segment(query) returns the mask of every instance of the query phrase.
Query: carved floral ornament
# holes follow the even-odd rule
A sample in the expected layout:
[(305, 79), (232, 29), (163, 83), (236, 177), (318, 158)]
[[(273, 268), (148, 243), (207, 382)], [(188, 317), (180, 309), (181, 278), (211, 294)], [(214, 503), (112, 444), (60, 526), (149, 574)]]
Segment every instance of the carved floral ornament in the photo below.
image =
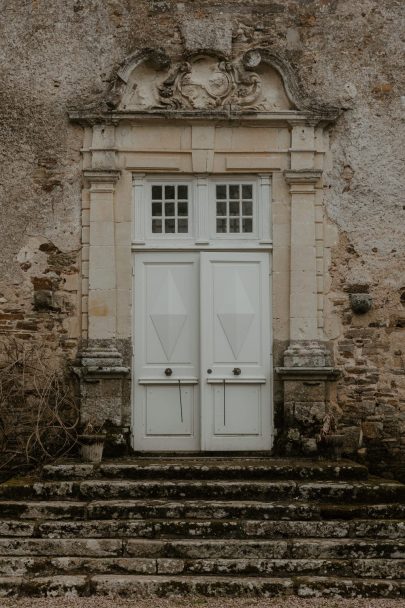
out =
[(164, 51), (153, 49), (145, 49), (131, 55), (118, 72), (116, 80), (107, 100), (109, 111), (122, 113), (135, 112), (195, 112), (199, 114), (206, 112), (270, 113), (275, 112), (303, 112), (333, 120), (337, 114), (337, 108), (312, 103), (302, 92), (291, 66), (280, 56), (266, 49), (251, 49), (233, 60), (214, 52), (197, 53), (184, 57), (183, 61), (173, 64)]

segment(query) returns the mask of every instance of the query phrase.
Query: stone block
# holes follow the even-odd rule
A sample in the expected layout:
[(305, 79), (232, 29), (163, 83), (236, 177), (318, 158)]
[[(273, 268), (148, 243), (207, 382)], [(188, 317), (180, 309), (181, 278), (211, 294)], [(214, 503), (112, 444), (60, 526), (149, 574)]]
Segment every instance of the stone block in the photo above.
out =
[(26, 579), (23, 580), (20, 591), (21, 595), (44, 597), (75, 597), (85, 594), (88, 584), (86, 576), (72, 576), (62, 576), (42, 577)]
[(362, 429), (363, 435), (366, 440), (373, 439), (375, 439), (381, 435), (383, 429), (383, 425), (382, 423), (372, 422), (368, 422), (366, 421), (362, 423)]
[(231, 52), (232, 44), (232, 24), (230, 20), (226, 18), (216, 16), (216, 19), (206, 18), (201, 18), (197, 19), (191, 18), (184, 18), (181, 24), (181, 30), (186, 51), (193, 53), (206, 50), (220, 52), (227, 55)]
[(284, 383), (284, 398), (286, 403), (291, 403), (298, 402), (302, 403), (307, 402), (324, 402), (326, 393), (326, 381), (296, 380), (286, 380)]
[(92, 202), (91, 211), (91, 222), (113, 222), (114, 218), (113, 201), (111, 195), (106, 196), (102, 197), (99, 193), (96, 200)]
[(324, 401), (318, 402), (285, 402), (284, 410), (285, 414), (285, 418), (287, 425), (295, 425), (295, 427), (299, 428), (303, 435), (312, 434), (320, 430), (320, 427), (326, 414), (326, 406)]
[(109, 246), (114, 246), (114, 225), (112, 222), (102, 221), (91, 221), (90, 228), (90, 245)]

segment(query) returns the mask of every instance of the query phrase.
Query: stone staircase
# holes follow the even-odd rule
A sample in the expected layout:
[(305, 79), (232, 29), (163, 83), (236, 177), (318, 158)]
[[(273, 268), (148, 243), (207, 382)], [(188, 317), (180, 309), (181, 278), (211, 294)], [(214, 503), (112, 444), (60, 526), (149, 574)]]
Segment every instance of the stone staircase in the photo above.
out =
[(250, 456), (202, 456), (146, 456), (103, 463), (97, 466), (72, 461), (46, 466), (40, 479), (18, 478), (0, 485), (0, 596), (20, 596), (117, 594), (131, 598), (152, 593), (161, 596), (190, 594), (248, 596), (266, 596), (297, 594), (301, 596), (405, 597), (405, 484), (369, 477), (365, 467), (348, 461), (303, 461)]

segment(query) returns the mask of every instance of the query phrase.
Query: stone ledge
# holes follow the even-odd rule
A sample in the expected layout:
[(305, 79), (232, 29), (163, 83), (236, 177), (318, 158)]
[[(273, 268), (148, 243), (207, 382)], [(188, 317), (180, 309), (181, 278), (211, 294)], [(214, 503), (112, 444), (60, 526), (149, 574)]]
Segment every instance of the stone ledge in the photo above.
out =
[(121, 174), (121, 170), (107, 169), (87, 169), (83, 171), (83, 177), (90, 182), (111, 183), (116, 183), (119, 179)]
[(275, 369), (276, 373), (285, 379), (302, 380), (333, 380), (338, 378), (341, 374), (341, 370), (334, 367), (297, 367), (276, 367)]
[(90, 367), (74, 368), (74, 370), (84, 381), (89, 380), (94, 380), (106, 378), (119, 378), (126, 377), (129, 373), (129, 368), (124, 366), (110, 367), (92, 366), (88, 366)]
[[(321, 177), (323, 172), (322, 170), (302, 169), (296, 170), (288, 170), (284, 171), (285, 181), (290, 184), (303, 184), (307, 183), (312, 184), (317, 182)], [(294, 152), (294, 149), (291, 149), (291, 152)]]

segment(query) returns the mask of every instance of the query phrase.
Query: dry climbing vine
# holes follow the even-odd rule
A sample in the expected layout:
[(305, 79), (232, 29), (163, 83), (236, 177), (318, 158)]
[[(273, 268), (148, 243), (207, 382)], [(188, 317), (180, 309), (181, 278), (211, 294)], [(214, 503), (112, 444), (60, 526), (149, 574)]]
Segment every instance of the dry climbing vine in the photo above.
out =
[(60, 361), (41, 345), (37, 343), (28, 343), (12, 338), (0, 340), (0, 478), (18, 470), (52, 460), (67, 453), (77, 441), (77, 428), (79, 420), (79, 412), (72, 384), (67, 370), (60, 366)]

